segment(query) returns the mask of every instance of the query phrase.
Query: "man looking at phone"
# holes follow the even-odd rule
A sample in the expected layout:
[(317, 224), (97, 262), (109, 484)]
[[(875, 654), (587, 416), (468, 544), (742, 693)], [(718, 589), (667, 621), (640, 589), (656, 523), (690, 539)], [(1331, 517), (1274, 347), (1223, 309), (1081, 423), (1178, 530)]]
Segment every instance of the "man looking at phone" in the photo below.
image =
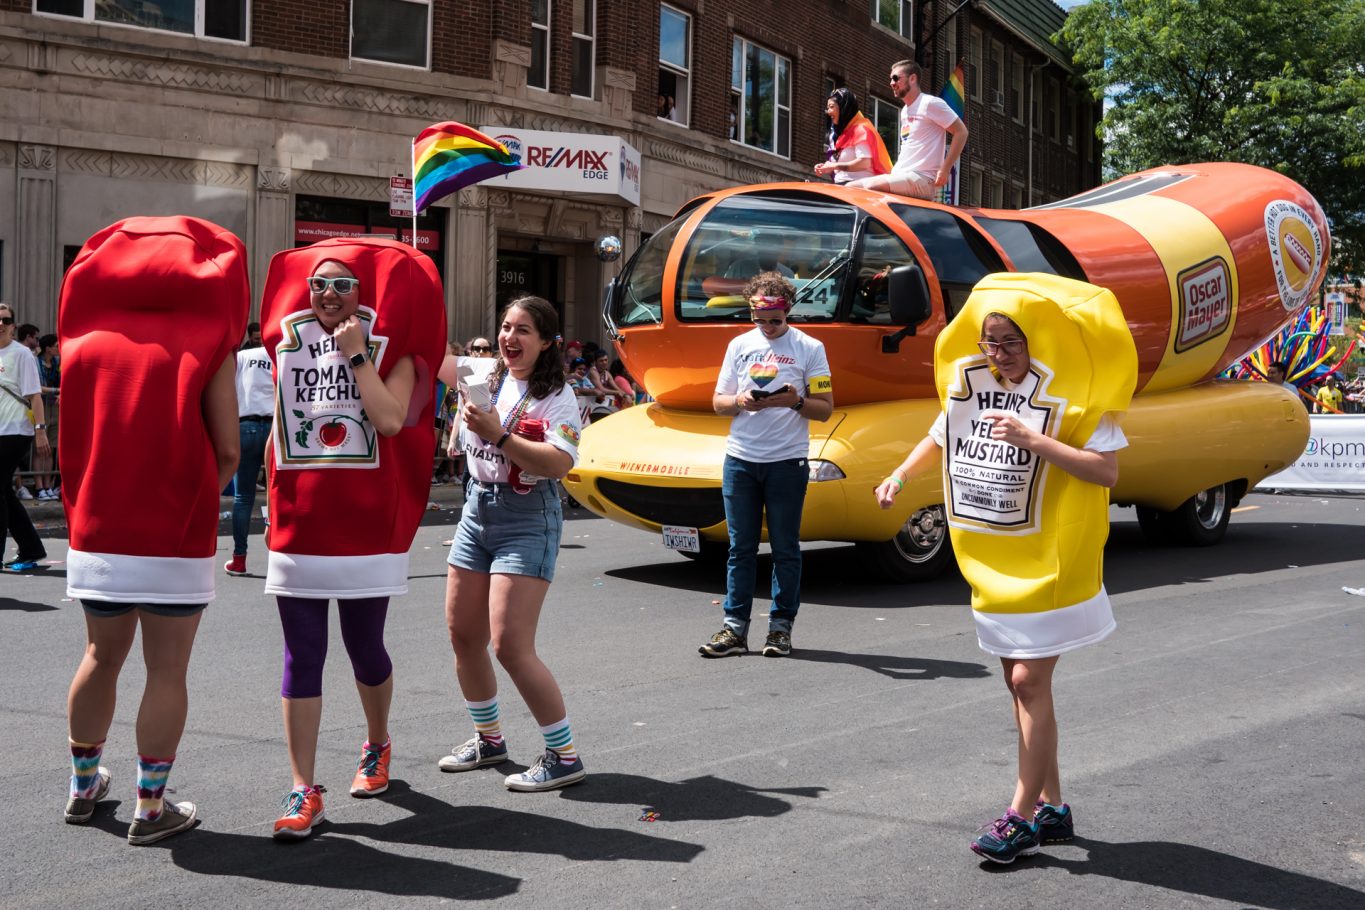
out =
[(761, 653), (775, 658), (791, 654), (791, 629), (799, 608), (801, 571), (800, 524), (808, 477), (809, 421), (829, 419), (833, 406), (830, 370), (823, 344), (787, 323), (796, 294), (792, 285), (780, 272), (768, 271), (755, 276), (745, 288), (755, 328), (734, 338), (728, 346), (712, 398), (716, 414), (733, 417), (726, 445), (722, 491), (730, 540), (723, 628), (698, 650), (703, 656), (712, 658), (745, 653), (754, 593), (757, 551), (765, 515), (773, 559), (772, 596), (768, 635)]

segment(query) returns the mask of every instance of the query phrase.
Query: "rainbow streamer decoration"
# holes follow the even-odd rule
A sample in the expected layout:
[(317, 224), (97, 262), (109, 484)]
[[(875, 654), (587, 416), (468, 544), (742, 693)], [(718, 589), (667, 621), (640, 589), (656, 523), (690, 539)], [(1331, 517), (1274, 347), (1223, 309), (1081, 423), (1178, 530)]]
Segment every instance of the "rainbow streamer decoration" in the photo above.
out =
[(413, 141), (412, 156), (414, 191), (414, 216), (440, 199), (470, 185), (492, 177), (504, 175), (522, 168), (519, 156), (510, 152), (505, 145), (472, 128), (458, 122), (449, 121), (435, 124), (423, 130)]
[[(964, 66), (960, 61), (943, 87), (941, 97), (960, 119), (965, 120), (965, 73)], [(937, 193), (937, 201), (950, 205), (957, 205), (960, 166), (960, 162), (954, 165), (950, 179)]]
[(1352, 337), (1340, 357), (1330, 339), (1330, 323), (1324, 310), (1311, 306), (1303, 310), (1294, 322), (1287, 325), (1241, 361), (1228, 369), (1223, 375), (1232, 379), (1265, 379), (1271, 362), (1282, 361), (1287, 365), (1287, 380), (1297, 386), (1303, 399), (1314, 400), (1305, 390), (1339, 371), (1349, 360), (1359, 341)]

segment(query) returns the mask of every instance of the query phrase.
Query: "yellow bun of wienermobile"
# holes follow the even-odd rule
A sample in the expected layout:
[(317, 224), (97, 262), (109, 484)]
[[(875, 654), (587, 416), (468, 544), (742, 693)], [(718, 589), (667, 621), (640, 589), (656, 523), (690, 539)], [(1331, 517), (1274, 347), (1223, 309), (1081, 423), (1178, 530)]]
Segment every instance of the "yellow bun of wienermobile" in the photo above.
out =
[(720, 549), (727, 535), (719, 487), (728, 419), (715, 416), (709, 401), (728, 340), (750, 327), (748, 310), (737, 301), (749, 276), (774, 269), (790, 278), (797, 292), (791, 322), (824, 344), (833, 372), (835, 413), (811, 429), (812, 480), (803, 516), (802, 539), (858, 541), (875, 564), (900, 578), (934, 574), (950, 559), (941, 485), (936, 477), (908, 485), (892, 510), (880, 511), (868, 493), (926, 430), (939, 410), (933, 371), (934, 341), (957, 320), (976, 283), (997, 272), (1033, 272), (1104, 287), (1114, 295), (1132, 336), (1137, 360), (1136, 396), (1123, 425), (1131, 446), (1122, 452), (1114, 502), (1138, 506), (1144, 529), (1164, 541), (1209, 544), (1222, 537), (1231, 508), (1255, 483), (1293, 462), (1308, 439), (1307, 413), (1286, 390), (1263, 383), (1215, 381), (1215, 377), (1295, 316), (1322, 282), (1329, 251), (1328, 224), (1312, 195), (1283, 175), (1248, 165), (1216, 163), (1159, 168), (1133, 175), (1060, 202), (1022, 211), (958, 208), (882, 193), (810, 182), (725, 189), (693, 200), (643, 244), (610, 287), (604, 316), (624, 363), (657, 403), (623, 411), (585, 431), (580, 463), (568, 481), (574, 496), (598, 514), (656, 532), (665, 525), (694, 529), (703, 549)]
[[(993, 417), (1007, 413), (1038, 432), (1076, 448), (1084, 448), (1105, 415), (1119, 416), (1128, 409), (1137, 378), (1137, 351), (1115, 297), (1104, 288), (1051, 275), (997, 273), (981, 280), (956, 318), (937, 339), (935, 357), (936, 382), (944, 412), (943, 488), (953, 548), (963, 575), (971, 585), (979, 640), (984, 649), (997, 656), (1017, 658), (1046, 657), (1099, 640), (1113, 630), (1114, 622), (1102, 580), (1103, 550), (1108, 531), (1108, 489), (1076, 478), (1031, 452), (990, 437)], [(986, 317), (1000, 314), (1017, 325), (1028, 341), (1029, 369), (1018, 385), (1001, 378), (977, 346)]]

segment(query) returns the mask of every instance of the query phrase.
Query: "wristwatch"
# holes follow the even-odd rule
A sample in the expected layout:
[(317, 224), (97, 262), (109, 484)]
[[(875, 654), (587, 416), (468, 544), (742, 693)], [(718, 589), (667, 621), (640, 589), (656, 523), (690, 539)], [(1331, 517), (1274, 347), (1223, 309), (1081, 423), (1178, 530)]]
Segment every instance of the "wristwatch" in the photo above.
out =
[(349, 362), (352, 368), (353, 369), (357, 369), (367, 362), (369, 359), (367, 353), (361, 352), (353, 355), (349, 358)]
[(44, 422), (39, 424), (34, 424), (33, 427), (34, 430), (46, 430), (47, 426)]
[(798, 396), (797, 401), (791, 406), (791, 409), (798, 412), (802, 410), (806, 402), (805, 397)]

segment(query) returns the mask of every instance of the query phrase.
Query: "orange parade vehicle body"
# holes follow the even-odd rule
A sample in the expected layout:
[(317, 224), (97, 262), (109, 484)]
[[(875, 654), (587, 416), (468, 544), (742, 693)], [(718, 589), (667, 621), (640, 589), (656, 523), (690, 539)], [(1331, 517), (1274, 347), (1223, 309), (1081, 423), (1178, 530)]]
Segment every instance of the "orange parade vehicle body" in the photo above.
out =
[[(1151, 169), (1052, 204), (1020, 211), (954, 207), (830, 184), (806, 183), (737, 187), (694, 199), (642, 246), (609, 289), (603, 317), (627, 368), (656, 403), (623, 411), (585, 431), (579, 466), (568, 483), (575, 496), (601, 515), (655, 530), (676, 524), (689, 526), (701, 541), (722, 542), (726, 534), (719, 502), (719, 471), (728, 419), (713, 415), (710, 397), (728, 340), (751, 326), (741, 288), (756, 272), (777, 268), (798, 288), (791, 323), (824, 343), (833, 374), (836, 414), (812, 428), (812, 479), (802, 537), (890, 544), (941, 520), (939, 479), (918, 492), (910, 515), (900, 512), (892, 526), (865, 505), (871, 487), (923, 433), (938, 406), (933, 367), (934, 340), (983, 277), (996, 272), (1045, 272), (1099, 285), (1115, 293), (1139, 353), (1137, 395), (1124, 426), (1132, 444), (1123, 454), (1115, 502), (1137, 504), (1146, 530), (1203, 543), (1221, 537), (1231, 506), (1251, 485), (1295, 460), (1307, 439), (1307, 416), (1288, 393), (1261, 383), (1221, 383), (1214, 378), (1279, 329), (1311, 298), (1324, 276), (1330, 233), (1320, 206), (1304, 188), (1280, 174), (1244, 164), (1208, 163)], [(1170, 443), (1202, 434), (1223, 435), (1174, 457)], [(1201, 466), (1178, 483), (1162, 465), (1162, 446), (1174, 465)], [(670, 496), (678, 500), (680, 522), (669, 522)], [(870, 424), (898, 423), (891, 437)], [(698, 499), (710, 497), (711, 507), (697, 511)]]

